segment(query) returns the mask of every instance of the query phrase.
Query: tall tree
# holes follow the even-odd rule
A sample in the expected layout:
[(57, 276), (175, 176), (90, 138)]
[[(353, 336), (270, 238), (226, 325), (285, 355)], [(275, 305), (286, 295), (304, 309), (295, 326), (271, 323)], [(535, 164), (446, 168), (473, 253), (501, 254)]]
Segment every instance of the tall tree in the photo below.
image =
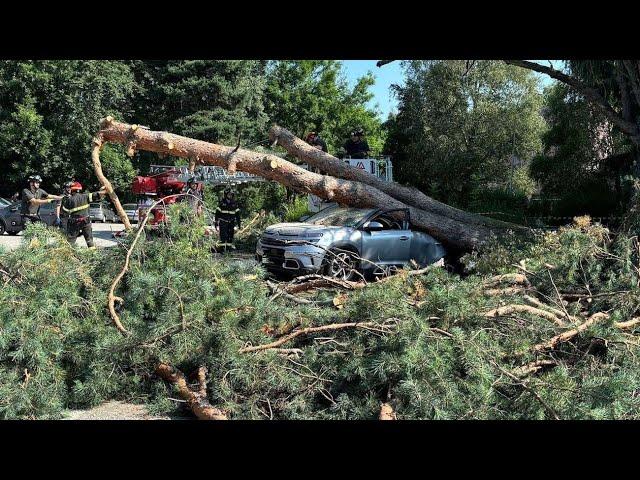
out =
[(384, 133), (376, 111), (368, 107), (368, 103), (373, 97), (370, 88), (375, 81), (372, 75), (368, 74), (358, 79), (351, 89), (342, 70), (342, 62), (330, 60), (291, 60), (269, 62), (267, 66), (266, 110), (271, 122), (285, 126), (302, 139), (309, 131), (319, 129), (330, 151), (334, 152), (341, 147), (352, 129), (362, 127), (365, 131), (370, 147), (375, 151), (381, 152), (384, 140)]
[[(131, 99), (137, 91), (135, 80), (128, 66), (122, 62), (112, 61), (87, 61), (65, 60), (61, 61), (0, 61), (0, 167), (5, 181), (1, 187), (3, 194), (9, 194), (23, 184), (26, 176), (36, 172), (43, 175), (47, 189), (57, 189), (68, 177), (75, 177), (83, 181), (92, 181), (90, 157), (91, 137), (100, 118), (108, 115), (128, 116)], [(130, 166), (121, 149), (115, 149), (112, 153), (120, 156), (117, 162), (129, 170)]]
[(566, 71), (561, 71), (548, 66), (529, 61), (519, 60), (505, 60), (506, 63), (545, 74), (569, 86), (604, 115), (612, 125), (628, 138), (633, 147), (636, 163), (640, 160), (640, 60), (574, 60), (566, 62)]
[(539, 184), (543, 197), (552, 197), (561, 200), (559, 215), (576, 215), (584, 212), (603, 215), (609, 213), (617, 202), (623, 201), (623, 177), (631, 172), (630, 166), (632, 159), (629, 150), (629, 142), (612, 124), (603, 113), (568, 85), (558, 82), (546, 89), (544, 115), (549, 128), (542, 136), (544, 147), (542, 153), (534, 158), (530, 166), (531, 175)]
[(239, 134), (244, 141), (257, 139), (264, 131), (267, 119), (264, 113), (263, 98), (265, 85), (264, 78), (264, 62), (249, 60), (182, 60), (178, 61), (133, 61), (131, 66), (144, 92), (137, 102), (135, 111), (138, 121), (155, 129), (167, 130), (207, 141), (234, 143)]
[(525, 162), (540, 150), (540, 137), (544, 124), (540, 112), (542, 98), (537, 88), (537, 80), (532, 74), (496, 61), (412, 61), (405, 63), (406, 81), (404, 85), (394, 87), (399, 100), (398, 114), (387, 122), (389, 133), (386, 150), (394, 156), (394, 177), (400, 181), (408, 183), (443, 202), (466, 208), (473, 193), (490, 185), (505, 182), (510, 174), (510, 161), (514, 156)]

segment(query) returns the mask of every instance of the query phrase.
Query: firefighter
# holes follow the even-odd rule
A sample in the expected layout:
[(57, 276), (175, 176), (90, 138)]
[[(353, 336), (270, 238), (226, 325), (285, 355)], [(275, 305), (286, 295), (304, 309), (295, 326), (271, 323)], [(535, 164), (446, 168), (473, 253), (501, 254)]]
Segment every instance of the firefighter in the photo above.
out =
[(219, 245), (225, 249), (225, 252), (228, 248), (235, 249), (233, 242), (235, 224), (237, 223), (237, 228), (240, 228), (241, 220), (238, 206), (236, 201), (234, 192), (229, 188), (224, 189), (224, 195), (215, 213), (215, 225), (220, 234), (221, 243)]
[(317, 131), (311, 131), (306, 138), (306, 142), (312, 146), (323, 151), (324, 152), (328, 152), (327, 146), (325, 141), (319, 135)]
[(91, 222), (89, 214), (89, 203), (98, 200), (105, 195), (105, 190), (103, 186), (97, 193), (80, 193), (82, 189), (82, 185), (78, 182), (68, 182), (64, 184), (65, 194), (62, 199), (61, 212), (65, 220), (67, 239), (72, 245), (75, 244), (77, 237), (82, 234), (86, 242), (89, 249), (95, 249), (92, 230)]
[(51, 195), (39, 187), (43, 179), (38, 175), (33, 175), (28, 178), (29, 184), (29, 188), (25, 188), (22, 192), (21, 215), (25, 224), (28, 222), (42, 222), (42, 220), (38, 214), (41, 205), (57, 200), (61, 200), (62, 196)]
[(370, 149), (368, 143), (364, 137), (364, 132), (360, 127), (351, 132), (350, 137), (344, 145), (344, 149), (347, 155), (352, 158), (357, 159), (367, 158)]
[(198, 183), (194, 177), (191, 177), (187, 182), (187, 184), (182, 191), (183, 194), (186, 194), (190, 196), (183, 197), (185, 201), (187, 201), (197, 215), (201, 216), (203, 212), (203, 206), (204, 196), (202, 191), (198, 189)]

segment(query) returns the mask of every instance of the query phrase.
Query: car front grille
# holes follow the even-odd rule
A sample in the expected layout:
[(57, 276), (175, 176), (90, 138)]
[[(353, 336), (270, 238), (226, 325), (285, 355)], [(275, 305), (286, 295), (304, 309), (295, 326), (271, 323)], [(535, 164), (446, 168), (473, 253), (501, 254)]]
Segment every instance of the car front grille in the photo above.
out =
[(286, 241), (278, 239), (271, 237), (263, 236), (261, 240), (261, 241), (265, 246), (270, 245), (278, 246), (282, 246), (286, 245)]

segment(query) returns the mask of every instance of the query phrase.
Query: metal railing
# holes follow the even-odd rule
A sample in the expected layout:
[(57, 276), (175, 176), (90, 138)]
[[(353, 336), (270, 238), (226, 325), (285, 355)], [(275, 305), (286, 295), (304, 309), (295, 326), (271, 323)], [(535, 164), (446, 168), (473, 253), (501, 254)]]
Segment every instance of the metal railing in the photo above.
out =
[(231, 175), (226, 169), (216, 166), (199, 166), (195, 168), (193, 174), (189, 172), (189, 166), (150, 165), (150, 175), (158, 174), (170, 170), (174, 170), (178, 171), (177, 177), (181, 180), (185, 181), (190, 178), (195, 177), (195, 179), (209, 185), (238, 184), (261, 181), (265, 181), (264, 178), (246, 172), (238, 171)]

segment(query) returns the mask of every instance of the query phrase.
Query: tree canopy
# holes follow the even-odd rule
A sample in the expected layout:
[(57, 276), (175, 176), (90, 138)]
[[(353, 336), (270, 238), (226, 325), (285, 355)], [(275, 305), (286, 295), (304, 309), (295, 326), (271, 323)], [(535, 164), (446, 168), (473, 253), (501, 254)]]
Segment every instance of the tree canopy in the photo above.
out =
[(531, 73), (496, 61), (405, 61), (405, 85), (394, 87), (399, 100), (398, 114), (387, 122), (389, 133), (387, 148), (394, 157), (394, 171), (398, 180), (409, 183), (444, 202), (467, 207), (474, 191), (507, 182), (511, 173), (510, 162), (515, 156), (520, 164), (525, 164), (541, 147), (540, 137), (544, 127), (544, 121), (540, 113), (542, 98), (536, 79)]

